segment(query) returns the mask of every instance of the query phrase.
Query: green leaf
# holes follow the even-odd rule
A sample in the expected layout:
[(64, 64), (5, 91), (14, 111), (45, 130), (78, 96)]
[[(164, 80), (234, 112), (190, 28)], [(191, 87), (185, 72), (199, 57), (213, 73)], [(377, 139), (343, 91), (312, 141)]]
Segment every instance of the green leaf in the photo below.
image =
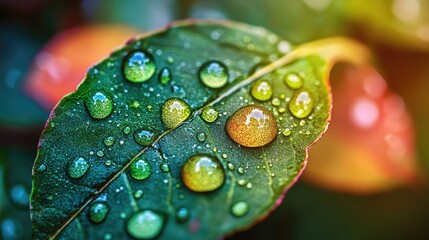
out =
[[(37, 239), (128, 238), (132, 237), (170, 239), (214, 239), (247, 228), (264, 217), (281, 202), (284, 193), (296, 180), (304, 168), (308, 149), (325, 131), (330, 115), (331, 101), (327, 79), (334, 60), (343, 59), (357, 62), (365, 59), (366, 50), (350, 40), (340, 39), (323, 40), (298, 47), (288, 54), (290, 44), (264, 29), (234, 23), (205, 21), (180, 23), (130, 42), (91, 69), (76, 92), (65, 97), (53, 111), (40, 140), (38, 154), (33, 171), (33, 188), (31, 196), (31, 206), (33, 225), (33, 237)], [(258, 101), (249, 94), (253, 84), (260, 84), (262, 79), (271, 85), (272, 95), (269, 101)], [(295, 80), (303, 80), (303, 86), (296, 90), (296, 82), (290, 87), (284, 82), (287, 74), (296, 74)], [(261, 100), (268, 92), (256, 91), (255, 96)], [(250, 130), (244, 127), (243, 117), (250, 119)], [(250, 111), (254, 117), (247, 116), (245, 111)], [(263, 132), (254, 127), (263, 125)], [(197, 173), (198, 166), (204, 169)], [(300, 111), (299, 107), (310, 108)]]

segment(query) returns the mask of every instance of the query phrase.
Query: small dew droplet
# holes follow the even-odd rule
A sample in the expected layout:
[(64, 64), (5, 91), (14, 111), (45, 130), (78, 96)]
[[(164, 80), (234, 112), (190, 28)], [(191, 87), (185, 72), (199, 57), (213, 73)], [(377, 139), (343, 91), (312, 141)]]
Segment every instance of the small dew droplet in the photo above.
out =
[(164, 217), (160, 214), (150, 210), (145, 210), (136, 213), (128, 220), (127, 225), (127, 232), (133, 237), (140, 239), (153, 239), (157, 237), (160, 233), (164, 226)]
[(175, 62), (175, 58), (173, 56), (169, 56), (167, 57), (167, 61), (169, 64), (173, 64)]
[(137, 199), (142, 197), (143, 195), (143, 190), (138, 190), (134, 193), (134, 197), (137, 198)]
[(99, 157), (103, 157), (104, 156), (104, 152), (100, 150), (101, 151), (97, 151), (96, 155)]
[(45, 164), (41, 164), (38, 169), (38, 171), (43, 172), (45, 169), (46, 171), (46, 165)]
[(201, 113), (201, 116), (203, 120), (209, 123), (215, 122), (217, 119), (219, 115), (219, 114), (215, 109), (210, 107), (207, 107), (203, 109)]
[(144, 129), (141, 129), (134, 132), (134, 139), (136, 143), (142, 146), (147, 146), (151, 144), (152, 144), (156, 137), (154, 133), (148, 130)]
[(271, 102), (272, 105), (278, 107), (276, 106), (280, 106), (281, 102), (279, 98), (275, 97), (277, 98), (273, 98)]
[(312, 111), (314, 107), (314, 102), (312, 98), (308, 92), (306, 91), (299, 91), (294, 94), (289, 104), (289, 109), (292, 114), (293, 115), (298, 118), (304, 118), (308, 116)]
[(149, 53), (139, 50), (141, 51), (136, 51), (132, 52), (124, 59), (123, 70), (124, 77), (129, 81), (137, 83), (146, 81), (152, 77), (155, 72), (156, 68), (155, 61)]
[(251, 93), (252, 97), (259, 101), (266, 101), (270, 99), (272, 97), (273, 91), (271, 84), (268, 81), (264, 80), (259, 80), (252, 84), (251, 91)]
[(239, 179), (241, 180), (238, 180), (237, 184), (238, 182), (238, 185), (243, 186), (248, 182), (244, 179)]
[(139, 108), (140, 107), (140, 103), (136, 100), (134, 100), (130, 102), (129, 105), (131, 107), (135, 108)]
[(110, 115), (112, 111), (113, 107), (113, 102), (111, 98), (108, 94), (103, 91), (94, 91), (96, 92), (92, 92), (86, 97), (85, 104), (85, 105), (90, 115), (95, 119), (103, 119)]
[(100, 223), (104, 220), (107, 215), (109, 211), (109, 208), (107, 204), (100, 202), (96, 202), (92, 204), (89, 210), (89, 218), (92, 222), (96, 223)]
[(198, 141), (203, 142), (206, 140), (206, 134), (203, 132), (202, 132), (198, 134), (197, 137)]
[(105, 140), (104, 138), (104, 142), (105, 146), (109, 147), (113, 145), (115, 141), (115, 138), (111, 136), (107, 137)]
[(227, 68), (221, 63), (217, 61), (210, 61), (201, 66), (199, 73), (200, 80), (201, 80), (203, 84), (210, 88), (220, 88), (226, 85), (228, 81), (228, 75)]
[(123, 133), (127, 135), (131, 132), (131, 128), (128, 126), (127, 126), (123, 129)]
[(137, 180), (141, 180), (145, 179), (149, 177), (151, 173), (151, 169), (150, 165), (147, 160), (143, 159), (138, 159), (134, 160), (130, 167), (130, 173), (133, 178)]
[(191, 110), (189, 106), (186, 102), (181, 99), (175, 98), (173, 98), (168, 100), (163, 104), (161, 118), (162, 116), (162, 121), (163, 121), (167, 128), (173, 128), (185, 120), (190, 116), (191, 112)]
[(203, 154), (193, 156), (187, 160), (181, 170), (181, 177), (184, 184), (187, 187), (191, 190), (197, 192), (206, 192), (213, 191), (221, 187), (225, 180), (225, 173), (223, 168), (219, 160), (212, 156)]
[(190, 211), (186, 208), (182, 208), (184, 207), (180, 208), (179, 208), (176, 213), (176, 219), (177, 221), (182, 223), (188, 221), (190, 217)]
[(163, 84), (167, 84), (171, 81), (172, 77), (172, 73), (171, 73), (170, 69), (166, 68), (162, 68), (158, 76), (159, 78), (160, 83)]
[(303, 85), (303, 79), (297, 74), (293, 72), (287, 73), (284, 79), (285, 82), (288, 87), (295, 90), (301, 88)]
[(231, 208), (231, 213), (236, 217), (241, 217), (245, 215), (249, 210), (249, 206), (247, 202), (241, 201), (237, 201), (239, 202), (234, 203)]
[(265, 108), (261, 106), (255, 105), (249, 105), (243, 107), (238, 110), (227, 120), (226, 127), (226, 131), (229, 137), (235, 142), (241, 145), (248, 147), (260, 147), (266, 145), (271, 142), (276, 138), (278, 129), (277, 128), (277, 124), (275, 119), (271, 112)]
[(78, 157), (78, 158), (71, 159), (68, 164), (68, 173), (70, 177), (75, 178), (79, 178), (83, 176), (88, 170), (90, 166), (88, 162), (83, 158), (82, 157)]
[(168, 163), (164, 162), (160, 165), (160, 168), (162, 172), (167, 173), (170, 171), (170, 167), (169, 167)]
[(227, 168), (231, 171), (235, 170), (235, 166), (232, 162), (228, 162), (227, 164)]
[(289, 128), (287, 128), (283, 130), (282, 134), (285, 136), (290, 136), (292, 132)]

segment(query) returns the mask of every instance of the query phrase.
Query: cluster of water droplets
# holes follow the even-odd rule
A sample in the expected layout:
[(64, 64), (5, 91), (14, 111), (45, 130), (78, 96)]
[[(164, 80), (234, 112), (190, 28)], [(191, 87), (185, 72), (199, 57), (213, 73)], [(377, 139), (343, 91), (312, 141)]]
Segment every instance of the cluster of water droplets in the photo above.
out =
[[(242, 107), (230, 115), (225, 125), (225, 130), (228, 136), (239, 145), (252, 148), (265, 146), (270, 143), (276, 138), (279, 131), (276, 117), (270, 109), (260, 104), (251, 104)], [(180, 176), (184, 185), (193, 192), (202, 193), (215, 191), (221, 188), (226, 181), (227, 174), (225, 168), (243, 175), (246, 170), (240, 166), (236, 167), (233, 163), (228, 161), (225, 167), (216, 154), (197, 154), (188, 158), (181, 169)], [(258, 102), (264, 103), (270, 101), (273, 107), (278, 107), (278, 112), (283, 113), (288, 110), (296, 119), (302, 119), (309, 116), (314, 107), (314, 101), (309, 91), (302, 89), (304, 82), (300, 74), (290, 72), (284, 76), (284, 82), (294, 93), (289, 99), (288, 108), (280, 107), (282, 96), (275, 96), (273, 87), (269, 80), (261, 79), (253, 83), (250, 89), (250, 95)], [(122, 67), (122, 72), (125, 79), (133, 84), (140, 84), (150, 80), (157, 73), (157, 66), (152, 55), (146, 51), (138, 50), (130, 53), (125, 57)], [(126, 226), (129, 234), (138, 239), (152, 239), (159, 235), (165, 223), (165, 216), (158, 212), (146, 209), (135, 213), (128, 219)], [(198, 76), (200, 83), (210, 89), (216, 90), (225, 87), (230, 80), (228, 69), (225, 64), (216, 60), (212, 60), (200, 65)], [(192, 109), (184, 99), (176, 98), (166, 99), (161, 108), (161, 121), (167, 129), (174, 129), (192, 115)], [(106, 91), (102, 89), (88, 93), (84, 102), (90, 116), (97, 121), (108, 118), (114, 110), (114, 98)], [(148, 160), (141, 157), (132, 160), (128, 172), (134, 180), (144, 181), (149, 178), (153, 170)], [(83, 157), (71, 158), (68, 164), (68, 175), (73, 179), (83, 178), (91, 168), (90, 162)], [(147, 127), (135, 130), (132, 135), (135, 142), (144, 147), (150, 146), (159, 136), (153, 129)], [(97, 224), (103, 222), (109, 213), (109, 206), (103, 202), (94, 202), (89, 208), (88, 217), (92, 222)], [(220, 115), (215, 106), (207, 106), (201, 110), (200, 117), (208, 124), (215, 123)], [(250, 205), (245, 201), (236, 201), (230, 207), (231, 214), (236, 217), (241, 217), (249, 213)], [(161, 85), (166, 85), (171, 82), (173, 75), (169, 68), (165, 67), (160, 69), (157, 76)], [(176, 221), (185, 222), (190, 219), (190, 211), (186, 208), (178, 208), (176, 212)], [(107, 148), (118, 142), (122, 145), (124, 140), (118, 141), (115, 137), (109, 136), (102, 141)], [(250, 189), (254, 186), (251, 182), (241, 179), (237, 184)], [(141, 108), (139, 101), (135, 100), (129, 103), (129, 108)], [(199, 142), (205, 142), (207, 135), (201, 132), (196, 135)], [(168, 163), (164, 162), (160, 166), (160, 170), (165, 173), (169, 172)], [(128, 136), (133, 130), (128, 126), (124, 126), (121, 131)], [(143, 194), (143, 190), (139, 190), (134, 193), (134, 198), (140, 198)], [(288, 136), (292, 133), (291, 129), (285, 128), (282, 132), (284, 136)], [(98, 151), (96, 156), (103, 157), (105, 153)], [(173, 63), (175, 58), (170, 57), (166, 62)], [(227, 159), (227, 154), (223, 153), (221, 157)], [(105, 165), (113, 164), (111, 161)]]

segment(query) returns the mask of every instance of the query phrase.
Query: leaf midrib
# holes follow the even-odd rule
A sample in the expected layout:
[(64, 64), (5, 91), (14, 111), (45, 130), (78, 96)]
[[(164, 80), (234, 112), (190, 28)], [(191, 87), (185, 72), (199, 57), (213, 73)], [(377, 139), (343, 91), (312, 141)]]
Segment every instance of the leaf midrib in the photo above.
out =
[(257, 70), (253, 74), (231, 87), (220, 93), (217, 97), (198, 109), (193, 113), (192, 117), (172, 128), (167, 130), (158, 136), (151, 145), (145, 147), (132, 158), (115, 174), (92, 195), (78, 210), (73, 213), (49, 239), (54, 239), (91, 203), (114, 181), (123, 173), (132, 163), (135, 160), (145, 153), (149, 148), (153, 147), (166, 135), (172, 131), (184, 125), (188, 124), (194, 119), (199, 116), (202, 110), (207, 107), (213, 106), (220, 102), (240, 89), (250, 84), (256, 80), (288, 64), (305, 56), (318, 55), (326, 59), (328, 64), (332, 64), (336, 61), (347, 61), (356, 64), (361, 64), (366, 61), (369, 57), (368, 51), (355, 41), (345, 38), (338, 37), (336, 38), (331, 38), (314, 41), (306, 44), (300, 45), (291, 52), (271, 63)]

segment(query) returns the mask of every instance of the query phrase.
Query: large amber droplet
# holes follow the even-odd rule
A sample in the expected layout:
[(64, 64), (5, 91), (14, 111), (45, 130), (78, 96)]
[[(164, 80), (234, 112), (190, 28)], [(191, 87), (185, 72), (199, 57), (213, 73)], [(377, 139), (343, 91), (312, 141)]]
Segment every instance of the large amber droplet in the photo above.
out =
[(243, 146), (250, 147), (260, 147), (265, 145), (269, 143), (275, 139), (277, 135), (278, 130), (276, 121), (273, 115), (270, 111), (263, 107), (258, 105), (249, 105), (241, 108), (234, 113), (228, 120), (226, 124), (226, 131), (229, 137), (234, 141), (239, 144)]

